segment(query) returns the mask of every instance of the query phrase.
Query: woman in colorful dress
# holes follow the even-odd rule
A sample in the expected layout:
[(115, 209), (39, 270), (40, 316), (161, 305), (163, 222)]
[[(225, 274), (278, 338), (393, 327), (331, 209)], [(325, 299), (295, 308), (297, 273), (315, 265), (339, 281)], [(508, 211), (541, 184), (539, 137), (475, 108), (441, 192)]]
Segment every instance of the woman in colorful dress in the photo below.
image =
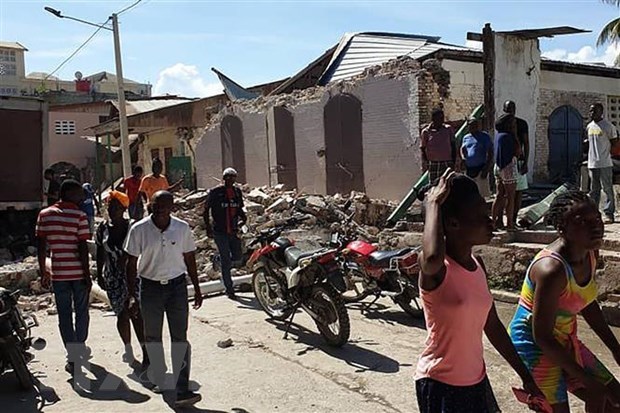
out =
[(592, 200), (582, 191), (572, 190), (557, 197), (552, 203), (546, 217), (547, 223), (557, 228), (559, 238), (537, 254), (527, 271), (521, 292), (519, 305), (510, 326), (511, 338), (520, 356), (531, 372), (537, 384), (556, 413), (570, 411), (567, 392), (571, 392), (585, 402), (585, 412), (620, 412), (620, 384), (609, 371), (577, 337), (577, 314), (581, 314), (590, 327), (609, 349), (620, 366), (620, 344), (607, 324), (597, 301), (597, 288), (595, 280), (597, 253), (602, 244), (604, 228), (599, 210)]
[(128, 306), (128, 294), (125, 265), (126, 259), (123, 250), (123, 244), (129, 229), (129, 221), (123, 216), (129, 204), (129, 200), (126, 194), (112, 190), (107, 200), (108, 220), (100, 224), (97, 230), (95, 239), (97, 246), (97, 279), (99, 283), (106, 291), (112, 308), (117, 317), (117, 329), (125, 348), (122, 358), (124, 362), (131, 363), (135, 360), (131, 343), (131, 325), (133, 324), (134, 330), (142, 348), (143, 357), (145, 357), (143, 321), (140, 312), (130, 313)]

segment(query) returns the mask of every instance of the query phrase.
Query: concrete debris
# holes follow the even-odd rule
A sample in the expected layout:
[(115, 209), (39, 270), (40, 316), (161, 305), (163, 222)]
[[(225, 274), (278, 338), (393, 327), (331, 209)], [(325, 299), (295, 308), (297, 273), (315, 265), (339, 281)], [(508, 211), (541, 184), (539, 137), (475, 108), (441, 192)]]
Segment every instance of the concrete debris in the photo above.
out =
[(228, 338), (228, 339), (218, 341), (217, 344), (218, 347), (223, 349), (228, 348), (233, 346), (233, 342), (232, 338)]

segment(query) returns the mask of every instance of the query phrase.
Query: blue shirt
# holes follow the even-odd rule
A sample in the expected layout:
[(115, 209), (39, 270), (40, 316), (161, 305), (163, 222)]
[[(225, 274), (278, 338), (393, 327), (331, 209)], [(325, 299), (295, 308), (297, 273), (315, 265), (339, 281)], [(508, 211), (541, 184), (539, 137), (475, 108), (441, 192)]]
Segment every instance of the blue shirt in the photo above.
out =
[(491, 147), (491, 138), (487, 133), (480, 131), (473, 134), (468, 134), (463, 138), (462, 145), (462, 149), (464, 149), (465, 161), (466, 166), (470, 168), (476, 168), (484, 166), (487, 162), (487, 155)]
[(91, 185), (86, 182), (83, 186), (85, 197), (84, 201), (81, 203), (80, 208), (88, 217), (95, 217), (94, 195), (94, 191)]
[(495, 162), (497, 166), (501, 169), (505, 168), (506, 166), (510, 164), (515, 156), (515, 137), (510, 133), (503, 133), (497, 133), (495, 140)]

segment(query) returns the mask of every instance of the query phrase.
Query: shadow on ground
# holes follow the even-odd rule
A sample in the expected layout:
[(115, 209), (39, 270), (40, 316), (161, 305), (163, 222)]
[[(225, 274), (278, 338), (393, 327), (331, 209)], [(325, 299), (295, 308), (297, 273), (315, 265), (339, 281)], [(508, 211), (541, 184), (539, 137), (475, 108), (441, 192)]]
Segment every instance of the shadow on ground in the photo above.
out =
[[(75, 374), (74, 377), (68, 380), (71, 385), (73, 390), (81, 397), (93, 400), (120, 400), (130, 404), (138, 404), (143, 403), (149, 400), (151, 396), (133, 390), (119, 377), (109, 372), (103, 367), (93, 363), (88, 363), (83, 367), (83, 371)], [(87, 372), (93, 373), (94, 379), (88, 377)]]
[(380, 303), (375, 303), (369, 306), (364, 303), (355, 303), (347, 305), (348, 309), (352, 311), (360, 311), (365, 318), (379, 322), (384, 324), (393, 325), (399, 324), (405, 326), (426, 329), (424, 314), (420, 312), (419, 316), (415, 317), (403, 311), (395, 303), (393, 308)]
[(43, 412), (46, 406), (51, 406), (60, 400), (54, 389), (44, 384), (41, 380), (47, 378), (44, 373), (35, 374), (34, 380), (35, 384), (33, 389), (29, 391), (25, 391), (21, 389), (16, 378), (12, 372), (7, 372), (0, 377), (0, 401), (1, 411), (26, 413), (37, 412)]
[[(296, 323), (292, 323), (289, 329), (289, 334), (296, 337), (295, 341), (307, 345), (307, 347), (296, 354), (302, 356), (312, 351), (321, 351), (334, 358), (342, 360), (348, 365), (355, 368), (356, 373), (369, 371), (381, 373), (395, 373), (399, 371), (401, 366), (409, 366), (409, 364), (402, 364), (391, 358), (367, 348), (366, 347), (379, 345), (378, 343), (370, 341), (350, 341), (342, 347), (338, 348), (327, 345), (320, 334), (314, 332)], [(279, 330), (283, 332), (286, 330), (286, 323), (268, 319), (267, 322), (271, 323)]]

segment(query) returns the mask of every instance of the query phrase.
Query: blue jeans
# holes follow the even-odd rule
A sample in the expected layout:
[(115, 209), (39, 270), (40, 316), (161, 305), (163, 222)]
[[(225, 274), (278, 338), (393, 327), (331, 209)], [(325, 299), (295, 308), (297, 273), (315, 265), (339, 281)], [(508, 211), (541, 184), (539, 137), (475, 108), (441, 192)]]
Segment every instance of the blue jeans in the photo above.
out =
[(600, 197), (601, 189), (604, 191), (607, 199), (603, 210), (606, 216), (613, 218), (615, 211), (615, 198), (613, 186), (613, 170), (612, 166), (607, 168), (589, 169), (589, 174), (591, 185), (590, 197), (593, 199), (598, 208), (600, 204)]
[[(62, 340), (66, 350), (69, 361), (76, 361), (83, 350), (88, 336), (89, 324), (89, 290), (85, 281), (81, 280), (75, 281), (53, 281), (52, 286), (58, 313), (59, 327)], [(75, 325), (73, 318), (75, 312)]]
[(231, 277), (232, 262), (237, 261), (241, 259), (241, 242), (235, 233), (231, 235), (219, 233), (215, 233), (214, 238), (220, 255), (222, 278), (227, 293), (233, 293), (234, 289)]
[(165, 313), (172, 342), (171, 346), (172, 368), (174, 379), (174, 388), (180, 393), (188, 391), (191, 362), (191, 348), (187, 338), (189, 310), (187, 287), (184, 274), (172, 280), (165, 285), (144, 278), (140, 279), (140, 307), (144, 323), (145, 343), (150, 365), (144, 367), (148, 368), (148, 377), (151, 382), (166, 390), (164, 379), (167, 368), (165, 361), (162, 340), (163, 318)]

